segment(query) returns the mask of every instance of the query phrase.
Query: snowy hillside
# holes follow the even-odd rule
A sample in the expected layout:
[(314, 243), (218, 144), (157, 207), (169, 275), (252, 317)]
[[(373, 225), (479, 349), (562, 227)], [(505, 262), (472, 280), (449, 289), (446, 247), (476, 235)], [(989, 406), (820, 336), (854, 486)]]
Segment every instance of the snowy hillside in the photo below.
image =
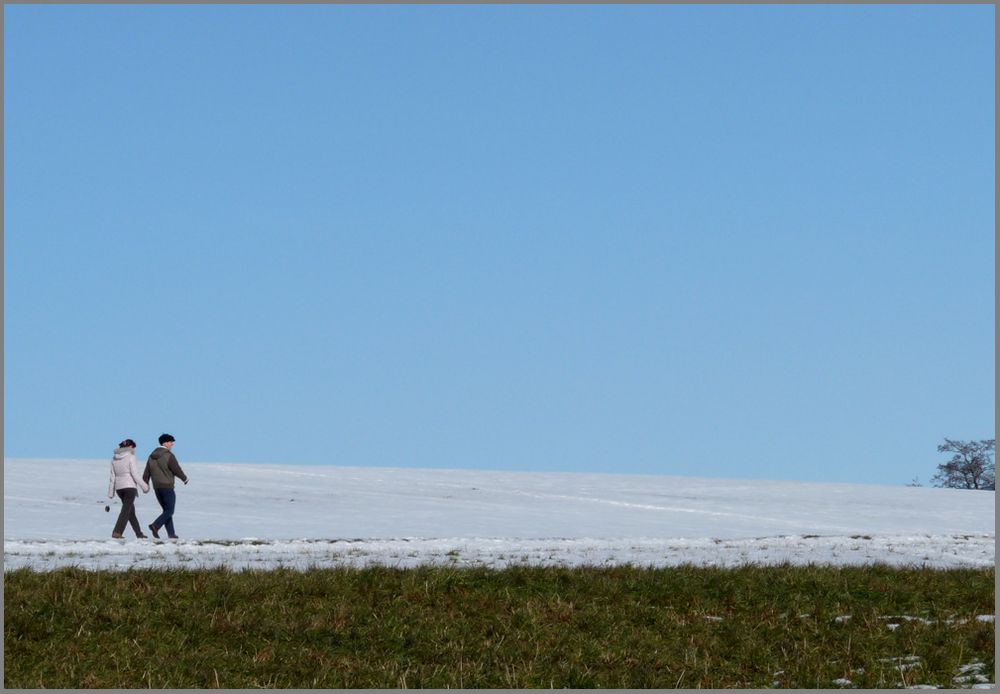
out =
[[(181, 462), (191, 481), (177, 488), (176, 541), (135, 540), (129, 528), (123, 541), (109, 538), (120, 504), (115, 498), (106, 514), (109, 460), (4, 460), (4, 569), (31, 566), (41, 569), (70, 565), (97, 568), (228, 565), (234, 567), (363, 565), (373, 563), (408, 566), (424, 563), (501, 566), (521, 562), (563, 565), (632, 563), (662, 566), (682, 563), (736, 565), (747, 562), (860, 564), (876, 562), (938, 566), (992, 566), (994, 562), (994, 493), (924, 488), (625, 475), (499, 472), (201, 463)], [(137, 511), (143, 530), (161, 512), (152, 493), (139, 495)]]

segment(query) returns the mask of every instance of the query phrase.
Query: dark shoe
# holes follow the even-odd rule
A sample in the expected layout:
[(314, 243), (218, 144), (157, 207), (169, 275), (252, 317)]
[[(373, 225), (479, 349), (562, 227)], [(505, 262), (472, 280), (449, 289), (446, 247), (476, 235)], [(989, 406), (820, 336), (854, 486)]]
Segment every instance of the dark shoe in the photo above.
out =
[(148, 537), (147, 535), (143, 534), (139, 534), (135, 537), (137, 537), (137, 539), (147, 539)]
[(116, 539), (120, 539), (124, 538), (122, 533), (113, 532), (112, 534), (112, 538)]
[(179, 539), (177, 535), (168, 535), (168, 538), (171, 539)]
[(159, 539), (159, 535), (157, 530), (155, 526), (151, 524), (148, 526), (154, 538), (155, 538)]

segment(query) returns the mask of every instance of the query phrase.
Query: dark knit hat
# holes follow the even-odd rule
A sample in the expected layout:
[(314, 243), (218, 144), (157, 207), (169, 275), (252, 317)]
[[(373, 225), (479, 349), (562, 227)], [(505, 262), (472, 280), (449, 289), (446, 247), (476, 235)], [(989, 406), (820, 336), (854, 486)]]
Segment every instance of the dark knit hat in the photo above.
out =
[(158, 441), (161, 445), (167, 442), (174, 442), (175, 438), (169, 434), (163, 434), (159, 437)]

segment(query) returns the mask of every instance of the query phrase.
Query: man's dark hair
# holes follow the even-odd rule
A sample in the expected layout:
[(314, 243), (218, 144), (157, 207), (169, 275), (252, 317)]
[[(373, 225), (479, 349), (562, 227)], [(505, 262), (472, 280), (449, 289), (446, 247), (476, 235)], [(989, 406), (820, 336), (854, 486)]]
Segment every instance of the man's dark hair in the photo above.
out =
[(159, 436), (158, 441), (161, 445), (167, 442), (172, 442), (176, 440), (172, 435), (168, 434), (163, 434)]

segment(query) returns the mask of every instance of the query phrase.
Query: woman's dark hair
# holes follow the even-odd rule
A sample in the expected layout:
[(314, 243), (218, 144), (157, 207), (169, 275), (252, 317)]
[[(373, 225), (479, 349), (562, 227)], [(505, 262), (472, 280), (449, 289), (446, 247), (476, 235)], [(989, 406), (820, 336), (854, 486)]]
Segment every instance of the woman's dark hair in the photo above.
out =
[(136, 448), (136, 443), (131, 439), (124, 439), (119, 445), (119, 447), (127, 447)]

